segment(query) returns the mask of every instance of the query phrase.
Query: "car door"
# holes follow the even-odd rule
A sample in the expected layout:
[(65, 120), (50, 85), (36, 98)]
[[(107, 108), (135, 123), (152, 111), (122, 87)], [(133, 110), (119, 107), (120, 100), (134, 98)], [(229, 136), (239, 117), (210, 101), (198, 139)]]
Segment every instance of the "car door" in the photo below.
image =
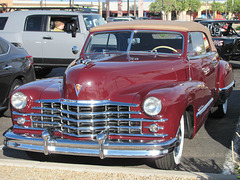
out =
[[(43, 34), (43, 55), (44, 63), (47, 64), (53, 64), (64, 65), (68, 64), (74, 59), (79, 56), (79, 52), (78, 54), (73, 54), (72, 49), (75, 45), (80, 51), (85, 41), (85, 39), (88, 33), (88, 31), (86, 31), (86, 27), (79, 23), (79, 16), (75, 15), (69, 16), (71, 15), (49, 15), (47, 19), (47, 25), (46, 30)], [(63, 31), (54, 31), (56, 21), (60, 21), (64, 23), (65, 25)], [(72, 32), (71, 28), (73, 23), (76, 29), (76, 34), (72, 34), (75, 32)]]
[[(189, 74), (190, 72), (190, 79), (191, 81), (195, 81), (202, 82), (201, 85), (199, 92), (198, 90), (199, 96), (197, 102), (196, 101), (197, 106), (197, 110), (200, 111), (205, 105), (207, 109), (209, 107), (211, 106), (207, 106), (207, 105), (212, 103), (216, 98), (216, 69), (218, 61), (217, 58), (218, 57), (216, 52), (212, 52), (210, 48), (208, 40), (205, 35), (201, 32), (191, 32), (190, 34), (189, 32), (188, 47), (188, 56), (190, 69)], [(197, 123), (201, 123), (203, 122), (199, 122)]]
[(42, 49), (43, 43), (43, 36), (42, 34), (44, 29), (44, 25), (43, 23), (44, 19), (44, 15), (31, 15), (26, 17), (24, 30), (22, 34), (22, 36), (23, 46), (26, 51), (33, 56), (34, 60), (34, 63), (42, 63), (42, 59), (43, 53)]
[[(9, 44), (1, 39), (0, 40), (0, 105), (1, 106), (3, 105), (5, 101), (8, 96), (8, 93), (11, 87), (12, 78), (13, 72), (13, 68), (11, 56), (9, 55), (10, 49), (10, 48)], [(2, 108), (0, 107), (0, 109)]]

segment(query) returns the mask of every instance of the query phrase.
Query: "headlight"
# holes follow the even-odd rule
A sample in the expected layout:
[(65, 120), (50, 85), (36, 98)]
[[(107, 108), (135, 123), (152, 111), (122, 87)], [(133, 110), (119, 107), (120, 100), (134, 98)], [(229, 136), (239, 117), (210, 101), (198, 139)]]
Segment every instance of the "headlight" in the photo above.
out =
[(151, 116), (155, 116), (155, 115), (159, 114), (162, 108), (162, 104), (160, 100), (158, 98), (154, 97), (150, 97), (148, 98), (144, 101), (143, 108), (146, 113)]
[(26, 106), (27, 102), (27, 96), (20, 92), (17, 92), (13, 94), (11, 98), (11, 103), (14, 108), (18, 109), (22, 109)]

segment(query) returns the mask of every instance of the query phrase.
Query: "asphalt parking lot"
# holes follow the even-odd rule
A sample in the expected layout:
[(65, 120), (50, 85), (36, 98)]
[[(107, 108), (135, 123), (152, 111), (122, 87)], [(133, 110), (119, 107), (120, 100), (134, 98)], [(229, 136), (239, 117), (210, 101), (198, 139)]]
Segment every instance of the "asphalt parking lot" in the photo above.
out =
[[(235, 169), (236, 165), (232, 161), (231, 141), (234, 140), (234, 150), (239, 154), (239, 145), (240, 139), (236, 135), (236, 131), (240, 133), (239, 118), (240, 114), (239, 110), (240, 92), (240, 62), (230, 62), (233, 65), (236, 85), (229, 100), (228, 109), (228, 114), (223, 119), (217, 119), (210, 117), (208, 119), (194, 138), (195, 139), (185, 141), (183, 155), (182, 164), (175, 170), (178, 172), (194, 172), (224, 174), (232, 174), (236, 173)], [(3, 139), (2, 133), (9, 127), (11, 126), (11, 122), (10, 118), (0, 117), (0, 159), (5, 160), (29, 160), (35, 162), (35, 163), (39, 161), (44, 162), (59, 163), (61, 166), (65, 164), (82, 165), (99, 166), (108, 168), (111, 167), (121, 168), (123, 167), (144, 170), (154, 170), (151, 160), (147, 159), (108, 159), (100, 160), (100, 158), (88, 157), (79, 157), (58, 155), (52, 156), (48, 159), (44, 156), (40, 155), (38, 160), (31, 160), (24, 151), (13, 150), (5, 147), (2, 145)], [(55, 68), (46, 78), (61, 76), (64, 74), (65, 68)]]

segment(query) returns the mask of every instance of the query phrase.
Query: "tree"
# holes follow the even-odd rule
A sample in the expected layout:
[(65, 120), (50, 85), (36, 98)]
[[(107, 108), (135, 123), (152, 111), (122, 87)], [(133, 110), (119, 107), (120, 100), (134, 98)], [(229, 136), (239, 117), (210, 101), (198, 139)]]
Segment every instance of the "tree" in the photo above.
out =
[(156, 0), (150, 4), (149, 8), (150, 12), (157, 12), (159, 13), (163, 11), (166, 12), (170, 12), (174, 10), (174, 4), (176, 4), (176, 0)]
[(226, 10), (229, 14), (231, 12), (232, 13), (239, 14), (240, 12), (240, 0), (234, 0), (234, 4), (232, 4), (232, 0), (227, 0), (226, 5)]
[(223, 3), (217, 2), (213, 2), (211, 5), (211, 9), (212, 11), (216, 11), (220, 13), (224, 13), (225, 11), (225, 4)]
[(187, 6), (187, 10), (191, 12), (191, 14), (192, 16), (192, 13), (197, 12), (199, 11), (202, 5), (201, 2), (201, 0), (186, 0)]

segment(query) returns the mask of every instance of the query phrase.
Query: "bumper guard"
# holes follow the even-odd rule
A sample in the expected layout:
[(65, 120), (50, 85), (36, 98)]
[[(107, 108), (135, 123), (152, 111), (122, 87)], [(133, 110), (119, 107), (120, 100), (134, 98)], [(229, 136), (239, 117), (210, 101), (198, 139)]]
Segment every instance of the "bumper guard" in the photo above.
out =
[(53, 137), (54, 129), (50, 128), (44, 131), (43, 132), (41, 137), (34, 137), (34, 134), (30, 134), (26, 135), (13, 133), (11, 128), (4, 133), (5, 138), (4, 143), (7, 147), (20, 150), (30, 151), (37, 152), (41, 152), (45, 154), (45, 155), (54, 154), (77, 155), (82, 156), (94, 156), (99, 157), (102, 159), (106, 157), (115, 158), (154, 158), (161, 157), (172, 151), (177, 144), (177, 138), (174, 138), (168, 141), (164, 142), (155, 141), (146, 143), (128, 143), (112, 142), (108, 140), (108, 132), (109, 131), (105, 130), (98, 134), (96, 141), (83, 141), (71, 140)]

